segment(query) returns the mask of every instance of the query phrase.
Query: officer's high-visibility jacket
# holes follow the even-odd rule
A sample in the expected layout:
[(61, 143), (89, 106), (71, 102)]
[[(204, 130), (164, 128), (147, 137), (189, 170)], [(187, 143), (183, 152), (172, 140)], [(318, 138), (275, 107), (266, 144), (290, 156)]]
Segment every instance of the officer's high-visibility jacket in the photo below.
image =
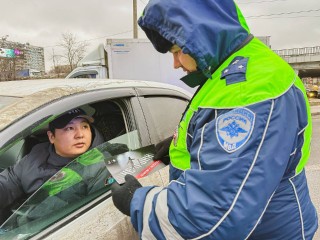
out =
[(290, 66), (256, 38), (252, 37), (243, 17), (232, 0), (181, 1), (167, 0), (155, 0), (149, 2), (139, 22), (140, 26), (154, 30), (171, 42), (181, 47), (183, 52), (191, 55), (196, 61), (200, 70), (207, 78), (193, 97), (175, 133), (170, 149), (171, 166), (170, 171), (171, 181), (167, 187), (144, 187), (137, 190), (131, 203), (131, 221), (142, 239), (274, 239), (311, 239), (317, 228), (317, 215), (309, 195), (304, 167), (309, 158), (312, 127), (310, 111), (303, 84)]

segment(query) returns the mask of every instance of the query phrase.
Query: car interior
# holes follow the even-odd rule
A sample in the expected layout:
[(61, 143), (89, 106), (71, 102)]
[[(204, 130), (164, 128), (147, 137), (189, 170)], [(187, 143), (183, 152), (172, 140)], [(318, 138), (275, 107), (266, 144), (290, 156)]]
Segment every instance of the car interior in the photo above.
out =
[[(107, 142), (127, 133), (128, 131), (128, 127), (125, 120), (125, 109), (120, 105), (121, 103), (119, 99), (114, 101), (105, 101), (93, 103), (89, 105), (79, 106), (82, 108), (90, 115), (94, 118), (94, 122), (92, 125), (92, 132), (94, 136), (98, 134)], [(0, 156), (0, 172), (20, 161), (23, 157), (29, 153), (34, 146), (40, 143), (48, 141), (47, 132), (47, 126), (42, 128), (23, 138), (17, 140), (4, 152)], [(2, 216), (6, 215), (8, 217), (27, 199), (23, 199), (14, 203), (10, 208), (3, 211)], [(75, 209), (82, 204), (85, 204), (86, 201), (90, 201), (100, 194), (107, 190), (102, 191), (97, 191), (89, 198), (79, 202), (69, 207), (68, 211), (74, 208)], [(0, 221), (0, 225), (4, 220)], [(7, 225), (10, 225), (10, 221)]]
[[(90, 104), (91, 105), (81, 106), (85, 110), (90, 114), (90, 112), (95, 121), (94, 120), (93, 127), (93, 134), (101, 134), (104, 140), (108, 141), (127, 132), (123, 114), (120, 107), (116, 102), (110, 101), (103, 101)], [(0, 155), (0, 172), (6, 168), (13, 165), (21, 160), (24, 156), (28, 154), (35, 145), (44, 142), (48, 141), (47, 132), (48, 128), (42, 128), (24, 138), (20, 139), (16, 142), (8, 149)]]

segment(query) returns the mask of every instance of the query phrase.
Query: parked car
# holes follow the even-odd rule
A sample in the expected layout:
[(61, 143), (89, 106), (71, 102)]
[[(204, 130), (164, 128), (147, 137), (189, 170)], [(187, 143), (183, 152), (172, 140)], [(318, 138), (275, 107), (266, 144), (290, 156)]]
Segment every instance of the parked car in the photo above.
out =
[[(172, 135), (191, 96), (185, 90), (171, 85), (153, 82), (125, 80), (79, 79), (52, 79), (50, 80), (33, 80), (0, 82), (0, 171), (16, 163), (27, 154), (36, 143), (47, 141), (46, 132), (50, 121), (63, 112), (78, 107), (82, 108), (95, 118), (94, 126), (102, 135), (106, 143), (125, 144), (130, 151), (154, 144)], [(11, 211), (9, 218), (0, 226), (0, 239), (137, 239), (137, 235), (132, 228), (128, 217), (126, 217), (115, 208), (110, 197), (110, 187), (106, 186), (93, 192), (79, 201), (63, 203), (58, 199), (53, 198), (44, 192), (44, 184), (24, 202), (9, 209)], [(168, 180), (167, 167), (148, 177), (142, 179), (142, 184), (149, 184), (166, 185)], [(91, 159), (95, 157), (95, 148), (79, 157)], [(68, 167), (79, 167), (74, 160)], [(104, 162), (101, 166), (101, 171), (107, 171)], [(90, 180), (95, 181), (97, 176), (93, 175)], [(103, 154), (103, 147), (97, 147)], [(85, 171), (86, 166), (82, 166), (81, 171)], [(55, 175), (59, 176), (59, 172)]]

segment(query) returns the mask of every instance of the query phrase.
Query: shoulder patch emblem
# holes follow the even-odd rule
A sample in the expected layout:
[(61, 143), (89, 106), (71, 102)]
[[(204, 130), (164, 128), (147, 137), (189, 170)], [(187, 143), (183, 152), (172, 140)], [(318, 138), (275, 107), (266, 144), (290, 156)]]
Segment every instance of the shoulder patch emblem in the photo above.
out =
[(250, 110), (246, 108), (238, 108), (229, 112), (218, 117), (216, 123), (216, 135), (219, 143), (224, 150), (230, 153), (236, 151), (244, 145), (249, 139), (252, 133), (254, 126), (255, 118), (255, 114)]

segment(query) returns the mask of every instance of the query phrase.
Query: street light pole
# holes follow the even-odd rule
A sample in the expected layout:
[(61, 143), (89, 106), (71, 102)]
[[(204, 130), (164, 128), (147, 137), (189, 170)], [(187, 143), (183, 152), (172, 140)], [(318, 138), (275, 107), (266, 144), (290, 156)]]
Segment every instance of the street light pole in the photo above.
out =
[(133, 38), (138, 38), (138, 34), (137, 21), (137, 0), (133, 0)]

